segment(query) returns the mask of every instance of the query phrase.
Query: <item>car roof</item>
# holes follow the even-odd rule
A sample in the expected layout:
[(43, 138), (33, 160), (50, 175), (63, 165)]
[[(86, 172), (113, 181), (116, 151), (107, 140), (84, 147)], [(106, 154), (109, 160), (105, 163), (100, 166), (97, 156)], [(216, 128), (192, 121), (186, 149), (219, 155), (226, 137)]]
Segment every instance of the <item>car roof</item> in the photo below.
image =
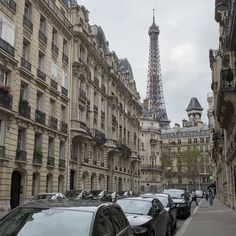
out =
[(117, 201), (128, 200), (132, 200), (147, 201), (152, 202), (153, 201), (153, 197), (145, 197), (139, 196), (137, 197), (129, 197), (118, 199)]
[(62, 200), (40, 200), (36, 201), (32, 201), (24, 204), (18, 207), (27, 208), (36, 208), (40, 209), (57, 208), (69, 209), (73, 210), (84, 211), (95, 212), (98, 208), (103, 207), (110, 206), (108, 205), (113, 205), (117, 206), (115, 203), (98, 201), (99, 200), (66, 200), (68, 201)]

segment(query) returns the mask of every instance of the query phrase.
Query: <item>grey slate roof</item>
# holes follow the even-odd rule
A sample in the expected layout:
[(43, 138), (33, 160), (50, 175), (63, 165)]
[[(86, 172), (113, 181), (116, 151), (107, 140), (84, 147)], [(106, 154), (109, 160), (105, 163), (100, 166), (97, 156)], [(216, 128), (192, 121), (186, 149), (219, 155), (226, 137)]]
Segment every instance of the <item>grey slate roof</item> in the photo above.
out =
[(187, 112), (193, 110), (197, 110), (202, 111), (203, 109), (200, 104), (197, 98), (196, 97), (192, 97), (188, 106), (186, 110)]
[(130, 80), (134, 80), (134, 78), (132, 68), (127, 58), (123, 58), (121, 59), (120, 60), (120, 69), (123, 71), (128, 72), (128, 79)]

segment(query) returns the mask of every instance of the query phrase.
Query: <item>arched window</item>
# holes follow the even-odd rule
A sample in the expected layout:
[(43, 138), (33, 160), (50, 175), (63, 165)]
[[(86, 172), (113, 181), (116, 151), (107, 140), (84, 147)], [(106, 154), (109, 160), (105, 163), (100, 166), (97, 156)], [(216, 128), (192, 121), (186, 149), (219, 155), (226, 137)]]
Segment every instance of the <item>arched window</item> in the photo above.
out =
[(51, 174), (47, 174), (46, 181), (46, 192), (52, 192), (53, 181), (52, 180), (52, 175)]

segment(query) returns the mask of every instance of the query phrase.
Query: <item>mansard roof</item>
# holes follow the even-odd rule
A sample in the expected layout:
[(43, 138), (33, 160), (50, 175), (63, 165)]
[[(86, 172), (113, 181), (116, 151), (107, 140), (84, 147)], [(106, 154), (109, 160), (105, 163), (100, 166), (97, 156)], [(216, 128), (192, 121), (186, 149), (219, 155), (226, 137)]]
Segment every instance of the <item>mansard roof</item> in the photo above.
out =
[(203, 109), (200, 104), (197, 98), (196, 97), (192, 97), (188, 106), (186, 110), (188, 113), (188, 111), (197, 110), (202, 111)]
[(128, 79), (130, 80), (134, 80), (134, 78), (132, 68), (127, 58), (123, 58), (121, 59), (120, 60), (120, 69), (123, 71), (128, 73)]

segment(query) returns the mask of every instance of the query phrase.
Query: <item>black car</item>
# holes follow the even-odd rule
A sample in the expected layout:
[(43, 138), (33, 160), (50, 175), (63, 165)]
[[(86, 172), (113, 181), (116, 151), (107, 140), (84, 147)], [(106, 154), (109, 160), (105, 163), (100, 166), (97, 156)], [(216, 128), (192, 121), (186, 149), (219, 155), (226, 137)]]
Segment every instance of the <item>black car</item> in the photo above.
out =
[(118, 199), (115, 203), (119, 204), (125, 213), (130, 224), (133, 230), (135, 235), (150, 236), (158, 235), (159, 236), (163, 236), (170, 235), (171, 231), (169, 221), (169, 217), (168, 213), (164, 208), (160, 201), (156, 198), (136, 197), (129, 197), (127, 198)]
[(16, 235), (27, 236), (31, 235), (38, 236), (52, 235), (61, 236), (102, 236), (107, 235), (132, 236), (133, 234), (132, 230), (123, 212), (119, 206), (113, 203), (106, 203), (98, 201), (81, 200), (77, 201), (59, 202), (55, 200), (51, 200), (37, 201), (27, 203), (16, 208), (0, 220), (0, 235)]
[(111, 193), (105, 190), (92, 190), (90, 191), (96, 201), (97, 200), (111, 202), (112, 202), (112, 198)]
[(146, 197), (156, 197), (161, 202), (165, 209), (169, 214), (169, 218), (171, 226), (171, 231), (172, 235), (173, 235), (175, 228), (176, 230), (177, 222), (177, 208), (174, 203), (170, 195), (169, 194), (159, 193), (151, 194), (153, 193), (147, 193), (139, 196)]
[(191, 212), (190, 199), (188, 195), (185, 190), (177, 189), (167, 189), (162, 192), (170, 195), (173, 200), (173, 201), (177, 208), (177, 215), (178, 217), (182, 217), (187, 218), (190, 214)]
[(90, 191), (86, 190), (68, 190), (70, 191), (65, 191), (67, 192), (63, 195), (65, 195), (67, 199), (71, 200), (75, 200), (76, 198), (76, 200), (80, 199), (93, 200), (94, 198), (94, 197)]

